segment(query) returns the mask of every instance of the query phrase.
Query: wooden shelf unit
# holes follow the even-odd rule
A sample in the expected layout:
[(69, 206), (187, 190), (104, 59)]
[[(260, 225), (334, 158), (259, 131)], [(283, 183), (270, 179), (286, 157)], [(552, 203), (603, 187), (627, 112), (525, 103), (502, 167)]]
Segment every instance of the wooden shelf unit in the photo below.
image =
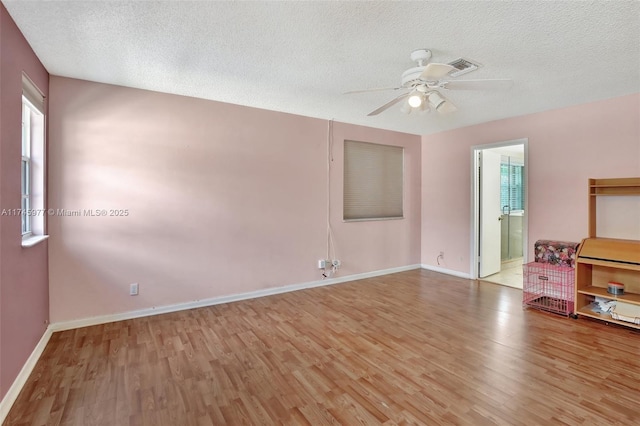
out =
[(576, 314), (582, 316), (600, 320), (610, 323), (621, 325), (637, 329), (640, 329), (640, 325), (635, 324), (630, 322), (622, 321), (614, 319), (608, 314), (602, 314), (591, 311), (589, 308), (585, 307), (576, 311)]
[[(577, 253), (575, 282), (576, 290), (575, 299), (576, 315), (593, 318), (638, 329), (640, 325), (612, 319), (610, 315), (596, 313), (590, 310), (588, 306), (595, 296), (640, 306), (640, 241), (597, 237), (596, 228), (596, 199), (600, 196), (640, 196), (640, 178), (617, 178), (613, 179), (589, 179), (589, 237), (583, 240)], [(607, 285), (609, 281), (622, 282), (626, 287), (623, 295), (618, 296), (607, 293)]]
[(598, 196), (640, 196), (640, 177), (636, 178), (623, 178), (601, 179), (589, 179), (589, 209), (588, 213), (589, 237), (593, 238), (596, 237), (596, 221), (597, 210), (596, 205)]

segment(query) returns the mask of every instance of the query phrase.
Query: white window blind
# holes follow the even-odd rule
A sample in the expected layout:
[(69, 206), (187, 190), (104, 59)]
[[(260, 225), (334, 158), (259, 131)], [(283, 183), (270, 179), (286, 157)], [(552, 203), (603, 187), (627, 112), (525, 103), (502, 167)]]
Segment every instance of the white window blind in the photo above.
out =
[(345, 140), (344, 145), (344, 207), (343, 216), (344, 220), (361, 220), (403, 218), (403, 157), (404, 149), (400, 147)]
[(31, 105), (23, 96), (22, 107), (22, 150), (21, 173), (21, 210), (22, 208), (21, 223), (22, 235), (26, 235), (31, 233), (31, 217), (25, 213), (31, 209), (31, 116), (32, 112)]
[(502, 163), (501, 166), (501, 208), (504, 210), (507, 206), (509, 210), (524, 210), (524, 166), (516, 164)]

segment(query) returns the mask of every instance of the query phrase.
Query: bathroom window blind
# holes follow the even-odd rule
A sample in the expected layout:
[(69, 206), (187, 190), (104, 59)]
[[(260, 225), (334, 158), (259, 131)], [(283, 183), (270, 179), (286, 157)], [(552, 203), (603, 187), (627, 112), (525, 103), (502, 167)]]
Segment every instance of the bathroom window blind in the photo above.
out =
[(511, 210), (524, 210), (524, 167), (521, 165), (516, 165), (503, 163), (501, 166), (501, 207), (509, 206)]
[(403, 159), (404, 149), (400, 147), (345, 140), (344, 147), (344, 203), (343, 218), (348, 221), (357, 220), (392, 219), (403, 217)]

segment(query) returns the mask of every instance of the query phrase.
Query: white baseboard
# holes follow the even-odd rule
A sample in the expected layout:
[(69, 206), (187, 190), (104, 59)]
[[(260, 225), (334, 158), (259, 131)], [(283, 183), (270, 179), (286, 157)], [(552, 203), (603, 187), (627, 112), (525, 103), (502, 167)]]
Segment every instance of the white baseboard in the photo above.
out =
[(4, 424), (3, 423), (11, 408), (30, 375), (43, 352), (52, 334), (52, 330), (48, 327), (44, 333), (11, 386), (4, 397), (0, 402), (0, 424)]
[(155, 307), (139, 310), (93, 317), (67, 321), (58, 322), (50, 324), (49, 329), (53, 331), (61, 331), (113, 322), (179, 311), (256, 298), (305, 289), (336, 284), (373, 277), (411, 270), (415, 269), (419, 269), (422, 265), (416, 264), (402, 267), (391, 268), (387, 269), (322, 280), (267, 289), (232, 295), (211, 298), (170, 305)]
[(470, 274), (457, 271), (443, 268), (435, 266), (424, 264), (420, 265), (424, 269), (449, 275), (467, 279), (471, 279), (471, 275)]

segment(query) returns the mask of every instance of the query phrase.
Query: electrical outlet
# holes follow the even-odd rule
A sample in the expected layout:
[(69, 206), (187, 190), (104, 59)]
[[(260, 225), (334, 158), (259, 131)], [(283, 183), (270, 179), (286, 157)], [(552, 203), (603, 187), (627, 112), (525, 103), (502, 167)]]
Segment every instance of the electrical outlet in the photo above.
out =
[(341, 266), (341, 261), (336, 259), (337, 260), (333, 260), (331, 263), (332, 266), (337, 269), (338, 268)]
[(139, 287), (138, 283), (134, 283), (130, 284), (130, 295), (133, 296), (138, 295), (139, 293)]
[(330, 264), (327, 260), (321, 259), (322, 260), (318, 260), (318, 269), (326, 269), (327, 265)]

